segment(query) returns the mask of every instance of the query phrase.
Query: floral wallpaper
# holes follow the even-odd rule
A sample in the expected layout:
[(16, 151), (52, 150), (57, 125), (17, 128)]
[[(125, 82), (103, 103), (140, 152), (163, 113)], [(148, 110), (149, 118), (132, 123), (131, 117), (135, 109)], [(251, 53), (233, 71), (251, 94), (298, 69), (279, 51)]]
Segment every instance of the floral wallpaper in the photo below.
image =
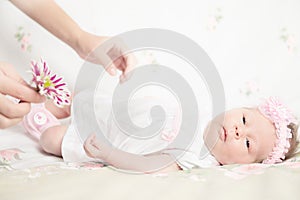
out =
[(217, 27), (221, 22), (223, 20), (222, 9), (220, 7), (216, 7), (218, 8), (215, 8), (209, 16), (207, 22), (207, 30), (210, 31), (215, 31)]
[(288, 32), (287, 28), (282, 28), (280, 31), (280, 38), (283, 42), (290, 53), (296, 53), (297, 49), (297, 41), (295, 35)]
[(17, 28), (17, 32), (14, 34), (16, 35), (14, 35), (17, 40), (17, 41), (20, 45), (20, 47), (22, 51), (26, 51), (30, 52), (32, 48), (31, 41), (30, 43), (30, 38), (31, 34), (25, 32), (23, 27), (21, 26)]
[[(87, 2), (80, 0), (74, 4), (65, 0), (60, 0), (56, 2), (80, 25), (86, 30), (101, 35), (115, 35), (130, 30), (147, 27), (152, 27), (170, 29), (188, 36), (204, 48), (215, 64), (223, 81), (226, 97), (226, 104), (228, 108), (238, 106), (242, 104), (252, 104), (254, 99), (258, 99), (272, 95), (281, 97), (295, 109), (297, 114), (300, 115), (300, 109), (297, 101), (300, 96), (294, 92), (291, 86), (298, 81), (298, 76), (300, 59), (299, 44), (300, 32), (298, 24), (300, 6), (298, 1), (293, 1), (289, 3), (268, 0), (261, 4), (259, 0), (248, 2), (241, 2), (237, 0), (213, 1), (208, 2), (192, 0), (183, 4), (178, 1), (172, 2), (168, 0), (163, 3), (158, 0), (154, 0), (144, 5), (139, 1), (134, 0), (128, 4), (119, 0), (113, 0), (102, 4), (98, 1), (94, 0)], [(0, 57), (4, 60), (11, 62), (26, 76), (27, 67), (32, 59), (38, 60), (42, 57), (50, 63), (59, 74), (63, 75), (72, 89), (83, 61), (77, 56), (75, 52), (21, 12), (8, 1), (1, 1), (0, 12), (7, 17), (1, 19), (0, 23), (3, 30), (0, 36), (5, 39), (0, 50)], [(153, 52), (147, 51), (142, 54), (140, 63), (160, 63), (159, 58), (155, 57)], [(127, 13), (126, 9), (118, 10), (118, 15), (110, 11), (114, 9), (116, 4), (125, 8), (130, 5), (136, 12)], [(282, 78), (282, 74), (290, 72), (284, 80), (279, 82)], [(153, 14), (151, 10), (157, 10)], [(236, 76), (232, 77), (233, 72)]]

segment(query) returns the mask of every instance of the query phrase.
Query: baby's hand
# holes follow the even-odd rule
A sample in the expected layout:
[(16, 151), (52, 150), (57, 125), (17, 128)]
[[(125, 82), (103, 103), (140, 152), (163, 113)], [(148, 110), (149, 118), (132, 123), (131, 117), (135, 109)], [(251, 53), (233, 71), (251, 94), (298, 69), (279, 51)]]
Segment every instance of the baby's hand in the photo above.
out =
[(113, 149), (109, 146), (103, 142), (101, 140), (97, 139), (95, 134), (91, 134), (86, 140), (84, 144), (84, 148), (86, 153), (89, 157), (96, 158), (103, 160), (107, 160), (106, 159), (109, 155)]

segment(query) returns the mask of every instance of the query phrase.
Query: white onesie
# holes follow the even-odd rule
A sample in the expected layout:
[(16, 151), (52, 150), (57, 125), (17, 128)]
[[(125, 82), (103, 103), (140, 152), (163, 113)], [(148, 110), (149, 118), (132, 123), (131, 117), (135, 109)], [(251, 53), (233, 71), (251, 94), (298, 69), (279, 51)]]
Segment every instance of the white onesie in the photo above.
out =
[[(168, 148), (178, 133), (181, 124), (180, 111), (177, 103), (168, 98), (155, 97), (151, 96), (143, 97), (132, 97), (128, 103), (128, 113), (133, 125), (127, 121), (128, 116), (124, 112), (112, 111), (112, 98), (106, 95), (100, 95), (94, 96), (94, 106), (91, 106), (90, 103), (84, 103), (90, 96), (90, 91), (84, 91), (75, 96), (74, 101), (76, 105), (72, 107), (72, 121), (64, 137), (62, 144), (62, 153), (63, 159), (67, 162), (78, 162), (91, 161), (96, 160), (87, 156), (83, 147), (84, 140), (90, 133), (81, 133), (79, 126), (89, 129), (93, 126), (98, 126), (103, 134), (102, 137), (115, 147), (126, 152), (143, 155), (154, 153), (158, 151), (172, 155), (176, 160), (177, 164), (184, 170), (196, 167), (206, 167), (218, 165), (218, 163), (206, 148), (203, 142), (202, 135), (204, 128), (208, 121), (205, 116), (209, 116), (203, 113), (200, 116), (200, 126), (194, 137), (185, 149)], [(151, 115), (151, 109), (155, 106), (161, 106), (164, 110), (166, 114), (162, 122), (159, 116)], [(143, 129), (152, 123), (163, 122), (162, 128), (152, 134)], [(87, 124), (94, 119), (88, 119), (90, 114), (79, 113), (75, 113), (77, 108), (95, 113), (96, 123)], [(140, 128), (137, 132), (127, 130), (134, 125)], [(80, 123), (81, 120), (85, 120), (87, 123)]]

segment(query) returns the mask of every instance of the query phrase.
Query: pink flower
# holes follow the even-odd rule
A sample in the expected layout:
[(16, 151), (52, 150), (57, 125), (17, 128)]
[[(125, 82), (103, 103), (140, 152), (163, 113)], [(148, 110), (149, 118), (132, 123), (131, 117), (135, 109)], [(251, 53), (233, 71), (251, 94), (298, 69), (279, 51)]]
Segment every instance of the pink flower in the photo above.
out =
[(18, 149), (14, 149), (16, 148), (12, 149), (8, 149), (0, 150), (0, 156), (3, 160), (4, 161), (12, 161), (13, 159), (14, 158), (20, 160), (19, 155), (19, 153), (24, 153), (24, 152)]
[(249, 97), (250, 96), (252, 95), (253, 97), (253, 94), (258, 93), (260, 89), (259, 86), (256, 81), (250, 80), (252, 81), (249, 81), (245, 82), (245, 86), (244, 87), (240, 89), (240, 93), (244, 94)]
[(31, 46), (30, 42), (30, 33), (26, 33), (24, 32), (24, 28), (22, 27), (18, 27), (18, 31), (16, 32), (15, 37), (20, 44), (22, 52), (23, 51), (31, 51), (32, 44)]
[(95, 169), (102, 168), (104, 165), (101, 163), (86, 162), (85, 162), (83, 163), (82, 163), (80, 167), (88, 169)]
[(168, 142), (172, 142), (177, 136), (179, 132), (181, 123), (181, 110), (177, 110), (175, 115), (173, 119), (172, 128), (173, 129), (166, 129), (161, 132), (161, 138), (166, 141)]
[(70, 102), (71, 94), (67, 87), (67, 84), (64, 82), (62, 77), (58, 77), (57, 74), (52, 74), (47, 63), (45, 61), (41, 60), (40, 64), (34, 61), (31, 62), (32, 65), (31, 70), (33, 77), (31, 81), (37, 89), (37, 90), (40, 94), (45, 96), (50, 99), (53, 99), (54, 102), (57, 106), (62, 107), (65, 105), (70, 105)]
[(26, 51), (28, 46), (26, 45), (28, 44), (21, 44), (21, 49), (22, 51)]
[(172, 131), (162, 131), (161, 136), (162, 139), (168, 142), (171, 142), (176, 138), (177, 134), (176, 132)]
[(29, 40), (30, 36), (28, 33), (28, 35), (24, 35), (21, 40), (22, 44), (23, 43), (29, 44)]
[(24, 51), (28, 50), (30, 46), (29, 40), (29, 36), (31, 35), (24, 35), (21, 40), (21, 50)]
[(210, 31), (215, 31), (218, 25), (221, 21), (223, 17), (222, 14), (222, 10), (221, 8), (217, 8), (213, 11), (212, 15), (210, 15), (208, 20), (207, 23), (207, 29)]
[(237, 173), (244, 174), (261, 174), (270, 166), (268, 165), (261, 164), (259, 163), (252, 163), (254, 164), (249, 164), (241, 165), (232, 169), (232, 171)]
[(286, 162), (282, 164), (285, 166), (287, 166), (291, 168), (300, 168), (300, 162)]

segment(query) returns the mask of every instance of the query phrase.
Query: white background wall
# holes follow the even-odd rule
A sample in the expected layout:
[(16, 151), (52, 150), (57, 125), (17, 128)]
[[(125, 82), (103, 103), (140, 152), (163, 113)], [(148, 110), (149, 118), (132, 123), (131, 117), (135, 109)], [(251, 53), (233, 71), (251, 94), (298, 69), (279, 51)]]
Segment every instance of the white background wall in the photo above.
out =
[[(74, 1), (60, 0), (56, 2), (82, 27), (86, 30), (101, 35), (115, 35), (127, 31), (139, 28), (152, 27), (170, 29), (183, 34), (192, 39), (205, 49), (214, 62), (222, 78), (225, 89), (227, 107), (231, 107), (255, 102), (259, 98), (271, 95), (279, 96), (287, 102), (300, 117), (300, 92), (298, 87), (299, 83), (300, 63), (300, 0), (259, 0), (245, 1), (235, 0), (211, 1), (189, 0), (182, 1), (178, 0), (153, 0), (149, 1), (141, 0), (80, 0)], [(29, 78), (25, 71), (29, 69), (29, 64), (31, 59), (37, 60), (41, 57), (48, 61), (54, 70), (65, 77), (71, 87), (73, 86), (79, 69), (83, 62), (73, 50), (50, 34), (16, 8), (8, 1), (1, 0), (0, 5), (0, 60), (12, 63), (24, 77)], [(19, 43), (14, 36), (19, 26), (23, 27), (24, 32), (30, 34), (29, 42), (32, 47), (31, 51), (22, 51)]]

